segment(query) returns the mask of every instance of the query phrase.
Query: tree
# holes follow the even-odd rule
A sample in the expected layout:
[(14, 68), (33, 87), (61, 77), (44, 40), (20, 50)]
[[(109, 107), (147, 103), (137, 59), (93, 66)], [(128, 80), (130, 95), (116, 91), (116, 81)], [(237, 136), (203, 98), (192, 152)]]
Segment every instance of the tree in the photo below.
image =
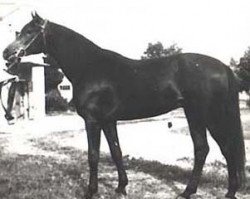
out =
[[(250, 47), (248, 47), (248, 48), (244, 53), (243, 57), (240, 58), (239, 64), (236, 64), (235, 68), (234, 66), (234, 71), (238, 78), (239, 78), (241, 87), (240, 90), (243, 91), (243, 90), (249, 93), (250, 83)], [(230, 66), (231, 65), (234, 63), (230, 62)]]
[(244, 53), (243, 59), (244, 58), (246, 58), (250, 59), (250, 45), (248, 48)]
[[(232, 61), (232, 59), (231, 58), (230, 65), (231, 66), (235, 65), (235, 67), (233, 67), (233, 69), (235, 73), (237, 78), (238, 78), (240, 87), (240, 91), (245, 91), (250, 97), (250, 91), (249, 93), (250, 85), (250, 47), (248, 47), (248, 48), (244, 53), (243, 57), (240, 58), (239, 64), (237, 64), (237, 62)], [(247, 102), (248, 107), (250, 107), (250, 99), (248, 99)]]
[(231, 58), (230, 60), (230, 64), (229, 62), (230, 67), (234, 69), (238, 67), (238, 65), (237, 61), (233, 58)]
[(49, 67), (45, 67), (45, 84), (46, 98), (45, 96), (46, 104), (46, 112), (57, 111), (65, 111), (69, 109), (69, 104), (68, 106), (67, 100), (62, 97), (60, 92), (58, 89), (58, 85), (62, 82), (64, 75), (61, 71), (57, 70), (59, 69), (59, 65), (58, 64), (52, 57), (47, 55), (48, 56), (44, 57), (44, 62), (50, 65)]
[(164, 48), (164, 47), (161, 42), (158, 41), (158, 42), (154, 44), (150, 43), (148, 45), (147, 49), (143, 54), (145, 55), (140, 58), (145, 59), (152, 59), (156, 58), (165, 57), (173, 55), (180, 54), (182, 51), (183, 50), (176, 45), (178, 44), (173, 44), (167, 48)]

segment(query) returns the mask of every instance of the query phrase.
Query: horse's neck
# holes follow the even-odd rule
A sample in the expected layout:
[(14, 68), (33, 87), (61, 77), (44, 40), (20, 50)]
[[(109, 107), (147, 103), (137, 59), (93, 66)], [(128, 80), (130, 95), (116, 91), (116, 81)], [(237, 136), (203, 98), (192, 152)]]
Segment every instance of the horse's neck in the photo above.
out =
[(68, 78), (72, 82), (76, 81), (84, 72), (84, 70), (90, 62), (91, 64), (97, 56), (99, 56), (98, 52), (100, 52), (100, 48), (79, 34), (71, 30), (59, 25), (53, 23), (49, 23), (49, 32), (47, 38), (48, 48), (47, 50), (49, 55), (53, 57), (57, 61), (64, 73)]

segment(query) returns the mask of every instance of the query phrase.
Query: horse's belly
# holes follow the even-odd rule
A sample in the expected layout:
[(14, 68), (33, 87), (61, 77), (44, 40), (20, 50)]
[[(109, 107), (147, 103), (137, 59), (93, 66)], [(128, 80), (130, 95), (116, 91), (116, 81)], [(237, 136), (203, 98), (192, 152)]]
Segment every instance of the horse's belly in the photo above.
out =
[(169, 100), (161, 101), (162, 100), (156, 101), (158, 100), (152, 100), (150, 103), (150, 100), (145, 100), (145, 98), (142, 102), (142, 100), (135, 103), (130, 103), (132, 104), (126, 103), (126, 106), (124, 106), (119, 114), (118, 119), (120, 120), (124, 120), (139, 119), (157, 116), (168, 112), (177, 108), (179, 105), (177, 101), (173, 99)]
[(180, 106), (180, 99), (182, 99), (182, 96), (180, 92), (173, 82), (169, 83), (171, 81), (167, 81), (169, 82), (162, 85), (159, 83), (155, 90), (153, 86), (142, 89), (141, 90), (137, 89), (137, 92), (134, 92), (126, 97), (122, 98), (121, 102), (120, 110), (118, 118), (123, 120), (136, 119), (151, 117), (166, 113)]

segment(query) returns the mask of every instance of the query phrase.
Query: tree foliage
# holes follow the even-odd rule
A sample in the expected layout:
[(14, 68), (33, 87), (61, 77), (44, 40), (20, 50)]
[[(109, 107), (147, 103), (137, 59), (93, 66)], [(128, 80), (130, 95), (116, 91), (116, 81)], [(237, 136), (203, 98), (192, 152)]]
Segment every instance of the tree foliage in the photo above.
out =
[(153, 59), (157, 58), (170, 56), (173, 55), (180, 54), (182, 51), (183, 50), (176, 45), (178, 44), (173, 44), (167, 48), (164, 48), (163, 44), (162, 43), (158, 41), (158, 42), (154, 44), (150, 43), (149, 43), (147, 48), (146, 51), (142, 54), (145, 54), (140, 58), (145, 59)]
[(230, 61), (229, 65), (231, 66), (229, 67), (236, 68), (238, 67), (238, 65), (237, 61), (233, 58), (231, 58)]
[(240, 58), (239, 64), (237, 64), (237, 62), (235, 60), (231, 59), (230, 64), (230, 66), (234, 68), (234, 71), (235, 73), (239, 79), (241, 83), (241, 90), (244, 90), (249, 93), (250, 83), (250, 47), (248, 47), (248, 48), (244, 53), (243, 57)]
[(44, 56), (44, 62), (50, 65), (48, 66), (50, 67), (45, 67), (45, 83), (46, 99), (45, 97), (46, 103), (46, 112), (55, 111), (65, 111), (69, 109), (69, 106), (67, 102), (62, 96), (59, 90), (58, 89), (58, 85), (62, 82), (64, 75), (61, 71), (57, 70), (59, 69), (59, 66), (57, 62), (50, 56), (46, 56), (45, 58)]

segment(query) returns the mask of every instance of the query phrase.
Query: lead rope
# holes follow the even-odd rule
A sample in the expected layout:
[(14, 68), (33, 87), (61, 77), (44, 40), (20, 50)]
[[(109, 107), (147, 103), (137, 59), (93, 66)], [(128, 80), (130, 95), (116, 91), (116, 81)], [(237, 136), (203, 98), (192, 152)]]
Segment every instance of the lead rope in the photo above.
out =
[(5, 112), (5, 114), (7, 114), (7, 110), (3, 103), (2, 96), (2, 87), (4, 86), (4, 82), (1, 82), (0, 85), (0, 97), (1, 105)]
[[(2, 96), (2, 90), (3, 86), (12, 81), (10, 80), (6, 80), (8, 81), (1, 82), (0, 85), (0, 97), (1, 105), (5, 112), (5, 117), (7, 121), (12, 121), (10, 120), (14, 119), (10, 113), (4, 105), (3, 103)], [(15, 86), (15, 90), (16, 92), (16, 88)], [(8, 97), (9, 99), (9, 94)], [(14, 93), (15, 95), (15, 92)]]

